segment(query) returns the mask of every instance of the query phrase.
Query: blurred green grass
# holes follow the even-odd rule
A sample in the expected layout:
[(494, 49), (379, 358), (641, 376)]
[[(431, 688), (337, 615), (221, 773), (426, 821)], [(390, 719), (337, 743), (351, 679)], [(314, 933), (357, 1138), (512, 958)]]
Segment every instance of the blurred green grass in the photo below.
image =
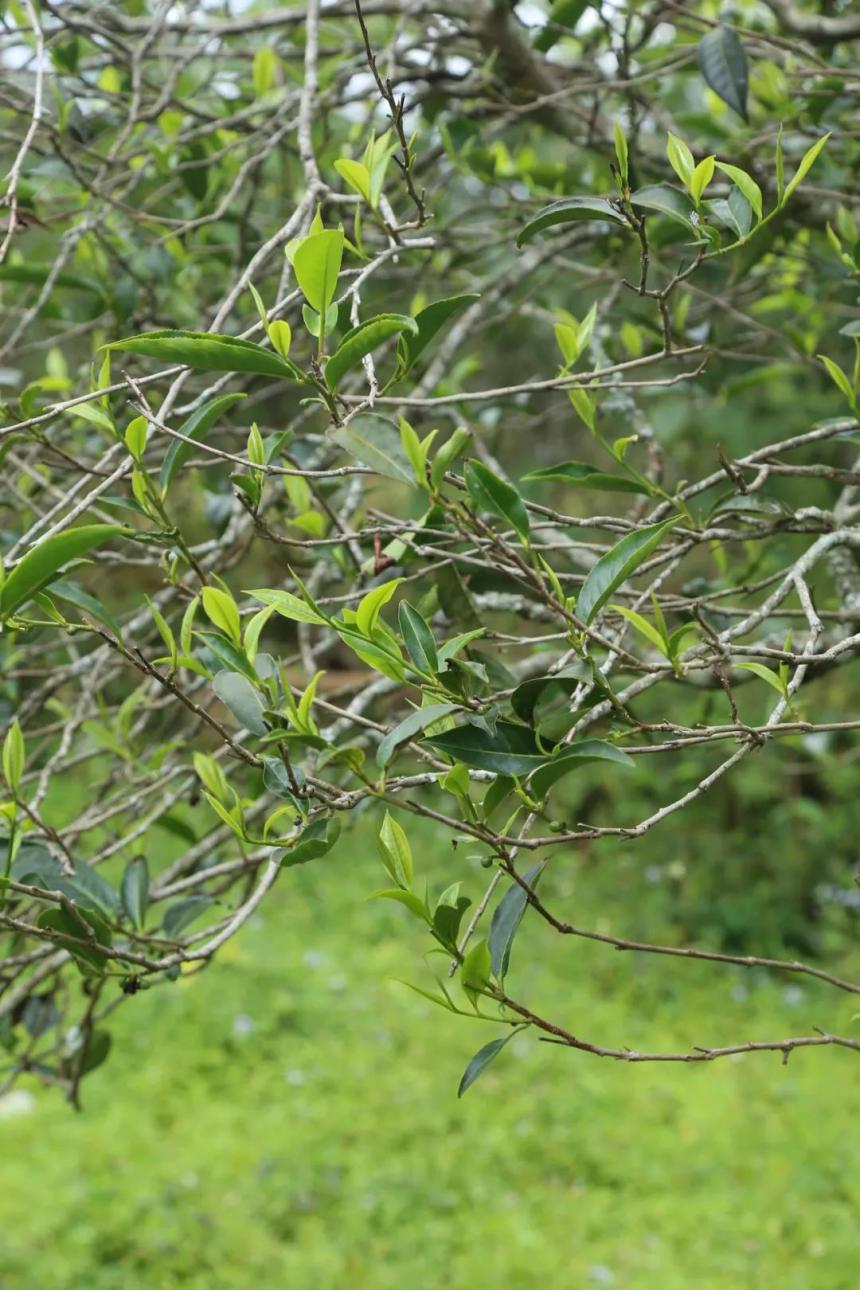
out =
[[(752, 1056), (698, 1067), (614, 1064), (517, 1037), (461, 1102), (456, 1085), (470, 1055), (500, 1030), (446, 1016), (394, 980), (421, 980), (425, 942), (401, 909), (364, 899), (380, 879), (370, 831), (360, 825), (326, 862), (286, 872), (272, 899), (220, 961), (201, 975), (137, 995), (115, 1018), (115, 1053), (84, 1085), (84, 1112), (76, 1117), (52, 1092), (35, 1089), (31, 1109), (0, 1119), (0, 1287), (4, 1290), (255, 1290), (259, 1287), (461, 1290), (480, 1284), (557, 1289), (606, 1285), (632, 1290), (734, 1290), (779, 1285), (782, 1290), (855, 1290), (860, 1262), (860, 1193), (855, 1128), (860, 1110), (856, 1058), (844, 1052), (796, 1052), (785, 1069), (777, 1056)], [(856, 1003), (812, 982), (630, 956), (558, 938), (528, 917), (513, 952), (512, 990), (596, 1042), (669, 1048), (806, 1033), (816, 1024), (853, 1034)], [(438, 884), (465, 870), (473, 895), (487, 876), (419, 830), (414, 843), (420, 867)], [(605, 892), (597, 902), (562, 863), (548, 888), (587, 925), (607, 919)]]

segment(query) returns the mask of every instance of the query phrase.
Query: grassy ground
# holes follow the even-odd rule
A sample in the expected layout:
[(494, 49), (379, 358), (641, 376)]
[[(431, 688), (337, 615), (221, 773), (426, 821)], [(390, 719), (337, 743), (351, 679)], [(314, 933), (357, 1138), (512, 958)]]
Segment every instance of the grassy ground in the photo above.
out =
[[(218, 965), (196, 978), (137, 996), (122, 1010), (116, 1025), (117, 1052), (85, 1085), (85, 1112), (76, 1117), (51, 1093), (36, 1092), (32, 1107), (0, 1119), (0, 1287), (4, 1290), (266, 1290), (270, 1287), (322, 1290), (465, 1290), (478, 1284), (558, 1290), (605, 1285), (631, 1290), (762, 1290), (855, 1290), (860, 1262), (860, 1189), (856, 1145), (860, 1093), (852, 1054), (796, 1052), (784, 1070), (776, 1057), (751, 1057), (700, 1068), (614, 1065), (519, 1037), (460, 1103), (454, 1093), (465, 1062), (494, 1033), (488, 1026), (449, 1018), (393, 981), (398, 976), (421, 980), (420, 950), (403, 910), (363, 900), (378, 878), (370, 841), (360, 831), (329, 861), (285, 873), (277, 895)], [(562, 945), (526, 919), (510, 981), (532, 1001), (597, 1040), (655, 1047), (807, 1033), (815, 1023), (851, 1030), (856, 1003), (830, 997), (823, 987), (631, 958), (584, 945)]]

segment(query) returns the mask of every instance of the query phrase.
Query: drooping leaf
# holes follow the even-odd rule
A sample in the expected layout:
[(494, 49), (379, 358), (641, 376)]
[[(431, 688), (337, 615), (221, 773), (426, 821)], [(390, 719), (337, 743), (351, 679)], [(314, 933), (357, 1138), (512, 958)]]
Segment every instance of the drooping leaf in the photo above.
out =
[(545, 24), (539, 29), (533, 40), (533, 47), (541, 53), (547, 53), (564, 34), (565, 30), (572, 31), (581, 16), (589, 6), (588, 0), (554, 0)]
[(176, 938), (211, 906), (213, 902), (211, 897), (200, 894), (196, 894), (185, 898), (168, 907), (163, 918), (162, 927), (165, 937), (172, 940)]
[(748, 118), (747, 106), (748, 86), (748, 68), (743, 44), (733, 29), (720, 25), (707, 32), (700, 40), (698, 50), (698, 60), (703, 77), (710, 88), (746, 122)]
[(502, 1038), (491, 1041), (485, 1045), (472, 1057), (465, 1070), (458, 1087), (458, 1098), (462, 1097), (465, 1092), (472, 1086), (484, 1071), (488, 1067), (514, 1035), (516, 1031), (512, 1029), (510, 1033)]
[(105, 1062), (110, 1053), (112, 1045), (112, 1034), (106, 1030), (94, 1030), (89, 1036), (79, 1070), (81, 1076), (91, 1073)]
[(304, 380), (297, 366), (279, 355), (252, 342), (226, 335), (178, 330), (159, 330), (133, 336), (105, 345), (104, 349), (128, 352), (169, 364), (180, 364), (196, 370), (257, 374), (293, 380)]
[(519, 684), (514, 690), (511, 696), (511, 705), (514, 712), (522, 720), (531, 725), (535, 709), (544, 690), (554, 685), (570, 695), (580, 684), (591, 679), (591, 673), (586, 664), (580, 663), (553, 674), (549, 674), (531, 678)]
[(143, 928), (149, 897), (149, 868), (145, 856), (137, 856), (128, 863), (122, 877), (120, 893), (123, 908), (135, 927), (139, 929)]
[(538, 798), (542, 798), (556, 782), (584, 763), (596, 761), (608, 761), (628, 768), (633, 765), (632, 759), (622, 750), (604, 741), (598, 740), (583, 740), (578, 743), (567, 745), (535, 772), (529, 780), (529, 791)]
[(376, 414), (366, 413), (355, 417), (344, 427), (334, 432), (332, 438), (352, 456), (379, 474), (414, 486), (414, 474), (402, 445), (399, 429), (392, 422)]
[(266, 733), (267, 727), (263, 717), (263, 707), (260, 697), (251, 682), (239, 672), (221, 671), (216, 674), (212, 682), (213, 688), (220, 699), (230, 711), (238, 723), (254, 734), (261, 735)]
[[(178, 429), (180, 434), (195, 441), (201, 440), (225, 411), (246, 396), (238, 391), (218, 396), (195, 409)], [(184, 464), (194, 454), (194, 446), (179, 439), (172, 439), (161, 467), (160, 478), (162, 493), (166, 493), (173, 479)]]
[(577, 601), (576, 612), (582, 623), (589, 624), (616, 589), (639, 567), (658, 546), (667, 532), (678, 521), (674, 518), (662, 523), (645, 527), (626, 536), (599, 559), (589, 572)]
[(6, 619), (38, 591), (47, 585), (58, 571), (72, 560), (79, 559), (111, 538), (127, 531), (120, 525), (94, 524), (66, 530), (44, 540), (24, 555), (11, 571), (0, 589), (0, 619)]
[(632, 194), (630, 203), (638, 209), (657, 212), (680, 224), (689, 232), (692, 228), (691, 219), (694, 209), (691, 199), (685, 194), (666, 183), (642, 187)]
[(406, 375), (424, 350), (450, 318), (467, 306), (480, 298), (478, 294), (468, 293), (437, 301), (421, 310), (415, 317), (416, 331), (402, 334), (398, 342), (398, 378)]
[(523, 476), (523, 481), (557, 481), (604, 491), (640, 494), (647, 494), (649, 490), (646, 484), (628, 477), (615, 475), (602, 471), (586, 463), (572, 460), (553, 466), (536, 469)]
[(461, 882), (455, 882), (444, 891), (437, 902), (433, 914), (433, 929), (447, 947), (455, 949), (460, 925), (464, 913), (471, 903), (468, 897), (460, 894)]
[(425, 730), (431, 725), (457, 710), (459, 705), (447, 702), (428, 705), (413, 711), (393, 728), (380, 743), (376, 755), (377, 764), (381, 767), (387, 765), (398, 745)]
[(68, 951), (84, 975), (102, 975), (108, 961), (103, 949), (110, 946), (111, 939), (109, 930), (98, 916), (85, 909), (62, 907), (52, 907), (41, 914), (38, 920), (38, 926), (59, 934), (64, 940), (60, 942)]
[(517, 246), (520, 247), (546, 228), (566, 223), (583, 220), (604, 219), (628, 228), (628, 223), (623, 214), (610, 199), (596, 196), (579, 196), (561, 199), (545, 208), (523, 228), (517, 238)]
[(328, 361), (325, 370), (326, 382), (332, 390), (336, 389), (345, 374), (360, 364), (362, 359), (390, 337), (404, 332), (417, 333), (416, 321), (409, 316), (397, 314), (383, 314), (368, 320), (345, 334), (338, 348)]
[(498, 476), (481, 462), (476, 460), (471, 460), (466, 463), (464, 476), (468, 491), (477, 509), (487, 511), (501, 518), (511, 525), (524, 541), (529, 540), (530, 526), (528, 514), (522, 500), (514, 487)]
[(282, 853), (280, 863), (282, 868), (288, 868), (303, 864), (322, 857), (331, 851), (338, 839), (341, 829), (341, 820), (335, 815), (327, 818), (319, 819), (308, 825), (294, 845)]
[[(527, 893), (520, 885), (512, 880), (511, 884), (493, 913), (488, 940), (493, 972), (501, 981), (508, 971), (511, 950), (514, 939), (528, 903)], [(521, 875), (525, 883), (531, 888), (535, 887), (545, 865), (544, 860), (531, 867)]]

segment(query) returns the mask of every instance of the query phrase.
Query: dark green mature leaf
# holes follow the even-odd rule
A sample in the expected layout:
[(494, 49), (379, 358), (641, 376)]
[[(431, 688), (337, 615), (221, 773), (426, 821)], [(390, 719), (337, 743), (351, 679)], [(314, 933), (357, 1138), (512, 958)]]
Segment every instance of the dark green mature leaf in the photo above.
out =
[(122, 906), (136, 928), (143, 928), (149, 897), (149, 873), (148, 862), (144, 856), (137, 856), (128, 863), (122, 878), (120, 890)]
[(316, 820), (303, 831), (295, 845), (284, 851), (280, 859), (281, 867), (286, 868), (306, 863), (325, 855), (335, 846), (341, 830), (341, 820), (336, 816)]
[(535, 49), (543, 53), (548, 52), (564, 34), (564, 28), (571, 32), (582, 15), (589, 6), (588, 0), (554, 0), (545, 25), (538, 32), (532, 42)]
[[(489, 932), (488, 941), (491, 956), (493, 972), (500, 980), (504, 978), (508, 970), (512, 944), (528, 903), (527, 893), (521, 886), (513, 881), (494, 911)], [(545, 860), (533, 866), (521, 875), (525, 883), (532, 888), (536, 885), (545, 865)]]
[(414, 333), (404, 333), (398, 341), (398, 378), (406, 375), (421, 354), (449, 319), (466, 306), (478, 300), (480, 296), (474, 293), (468, 293), (436, 301), (423, 309), (415, 316), (416, 329)]
[[(191, 440), (201, 440), (222, 414), (229, 408), (246, 397), (243, 393), (233, 392), (221, 395), (203, 404), (192, 413), (179, 428), (179, 433)], [(193, 445), (178, 439), (172, 439), (161, 468), (160, 481), (162, 492), (166, 493), (173, 479), (184, 464), (194, 453)]]
[(192, 895), (170, 906), (165, 912), (162, 924), (164, 935), (169, 939), (176, 938), (213, 904), (212, 898), (205, 895)]
[(103, 287), (91, 278), (86, 278), (80, 275), (65, 271), (56, 274), (54, 262), (47, 261), (37, 261), (28, 259), (27, 263), (12, 264), (6, 263), (0, 265), (0, 282), (5, 281), (18, 282), (41, 286), (51, 276), (54, 283), (58, 286), (92, 292), (102, 297), (105, 295)]
[(498, 774), (518, 776), (526, 775), (544, 765), (549, 759), (536, 743), (534, 732), (527, 727), (499, 720), (492, 735), (485, 729), (472, 725), (464, 725), (439, 735), (428, 737), (426, 742), (453, 759), (466, 765)]
[(628, 223), (622, 212), (607, 198), (596, 196), (579, 196), (561, 199), (545, 208), (523, 228), (517, 238), (517, 246), (520, 247), (544, 229), (560, 224), (583, 220), (605, 219), (628, 228)]
[(691, 199), (677, 189), (665, 184), (642, 187), (633, 194), (630, 199), (633, 206), (648, 211), (655, 211), (683, 225), (689, 233), (692, 227), (691, 220), (694, 209)]
[(532, 775), (529, 781), (529, 791), (538, 798), (542, 798), (556, 782), (586, 762), (607, 761), (626, 767), (634, 765), (632, 759), (622, 750), (604, 741), (598, 740), (584, 740), (578, 743), (568, 745)]
[(383, 767), (389, 762), (397, 746), (446, 716), (459, 709), (456, 703), (445, 702), (430, 705), (413, 711), (393, 728), (381, 742), (377, 750), (376, 759), (378, 766)]
[(511, 696), (511, 705), (514, 713), (524, 721), (531, 725), (535, 709), (544, 690), (551, 686), (557, 686), (570, 695), (582, 682), (592, 680), (590, 669), (583, 662), (555, 673), (531, 678), (517, 686)]
[(114, 536), (127, 532), (121, 525), (95, 524), (67, 530), (45, 540), (29, 551), (9, 573), (0, 591), (0, 619), (5, 619), (51, 581), (54, 575), (66, 564), (82, 557)]
[(746, 122), (748, 118), (747, 106), (748, 86), (748, 67), (743, 45), (733, 28), (718, 26), (705, 34), (699, 42), (698, 55), (699, 65), (705, 80), (712, 90)]
[(466, 1068), (458, 1086), (458, 1098), (464, 1094), (498, 1055), (504, 1047), (517, 1032), (512, 1029), (510, 1034), (502, 1038), (491, 1041), (482, 1047), (472, 1058)]
[(383, 314), (368, 320), (347, 332), (338, 348), (328, 361), (325, 370), (326, 382), (332, 390), (336, 389), (345, 374), (360, 364), (363, 358), (390, 337), (404, 332), (417, 333), (417, 325), (413, 317), (397, 314)]
[(110, 1032), (105, 1030), (96, 1030), (90, 1033), (79, 1069), (80, 1075), (88, 1074), (103, 1064), (109, 1055), (112, 1045), (112, 1037)]
[(352, 456), (379, 474), (415, 486), (414, 473), (403, 448), (398, 428), (390, 421), (376, 414), (366, 413), (355, 417), (344, 427), (334, 432), (332, 438)]
[(503, 519), (510, 524), (524, 541), (528, 539), (530, 531), (530, 525), (527, 511), (516, 489), (495, 474), (482, 463), (476, 460), (469, 460), (466, 464), (464, 472), (465, 481), (470, 495), (477, 509), (489, 512)]
[(420, 613), (405, 600), (399, 604), (398, 615), (399, 625), (408, 651), (417, 668), (432, 675), (439, 670), (439, 661), (434, 637), (430, 628)]
[(254, 734), (261, 735), (266, 733), (267, 726), (263, 718), (263, 707), (260, 697), (251, 682), (239, 672), (223, 671), (217, 673), (213, 679), (212, 685), (216, 693), (235, 718), (238, 723)]
[[(83, 975), (102, 974), (107, 964), (107, 958), (101, 947), (109, 947), (111, 940), (110, 933), (99, 916), (87, 910), (54, 907), (43, 912), (38, 920), (38, 926), (59, 934), (64, 938), (75, 938), (61, 943), (70, 954)], [(85, 943), (78, 945), (77, 940)]]
[(41, 888), (46, 891), (59, 891), (73, 902), (109, 919), (116, 914), (119, 904), (117, 893), (98, 871), (84, 861), (77, 861), (72, 873), (67, 873), (57, 859), (46, 849), (36, 844), (25, 843), (11, 871), (11, 875), (14, 880)]
[(576, 608), (577, 615), (582, 622), (589, 624), (616, 589), (636, 570), (659, 545), (665, 535), (677, 521), (676, 517), (662, 523), (645, 527), (629, 534), (597, 561), (588, 574), (579, 596)]
[(110, 343), (102, 348), (133, 353), (168, 364), (180, 364), (199, 371), (219, 371), (265, 375), (298, 381), (304, 379), (300, 371), (292, 362), (252, 342), (227, 335), (169, 329), (144, 333)]
[(523, 476), (523, 481), (558, 481), (605, 491), (645, 494), (650, 493), (647, 485), (629, 477), (614, 475), (600, 470), (586, 463), (571, 460), (553, 466), (536, 469)]

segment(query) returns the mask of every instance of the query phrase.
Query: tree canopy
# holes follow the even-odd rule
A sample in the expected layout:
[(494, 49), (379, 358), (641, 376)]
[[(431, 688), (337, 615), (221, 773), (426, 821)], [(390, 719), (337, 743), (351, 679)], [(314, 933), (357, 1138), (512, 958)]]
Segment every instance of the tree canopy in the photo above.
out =
[[(860, 642), (858, 199), (856, 16), (742, 1), (729, 12), (709, 3), (331, 3), (187, 6), (128, 0), (109, 6), (8, 0), (0, 24), (10, 89), (0, 102), (5, 178), (0, 274), (3, 766), (0, 908), (0, 1084), (34, 1071), (77, 1103), (82, 1078), (109, 1055), (111, 1012), (138, 992), (205, 968), (295, 865), (335, 866), (356, 813), (375, 811), (380, 891), (425, 927), (430, 956), (411, 984), (445, 1010), (495, 1027), (462, 1076), (462, 1093), (518, 1030), (578, 1052), (631, 1061), (707, 1062), (728, 1054), (860, 1043), (829, 1028), (826, 992), (817, 1029), (710, 1044), (675, 1052), (632, 1052), (593, 1017), (549, 1018), (518, 988), (515, 937), (524, 914), (560, 936), (633, 951), (807, 975), (840, 992), (860, 992), (832, 963), (774, 955), (771, 942), (657, 943), (581, 926), (545, 892), (552, 869), (676, 826), (721, 833), (723, 777), (781, 773), (788, 757), (828, 756), (837, 778), (857, 754), (851, 668)], [(428, 892), (409, 827), (415, 815), (431, 820), (451, 847), (450, 886)], [(850, 879), (850, 840), (842, 837), (818, 868), (843, 887)]]

